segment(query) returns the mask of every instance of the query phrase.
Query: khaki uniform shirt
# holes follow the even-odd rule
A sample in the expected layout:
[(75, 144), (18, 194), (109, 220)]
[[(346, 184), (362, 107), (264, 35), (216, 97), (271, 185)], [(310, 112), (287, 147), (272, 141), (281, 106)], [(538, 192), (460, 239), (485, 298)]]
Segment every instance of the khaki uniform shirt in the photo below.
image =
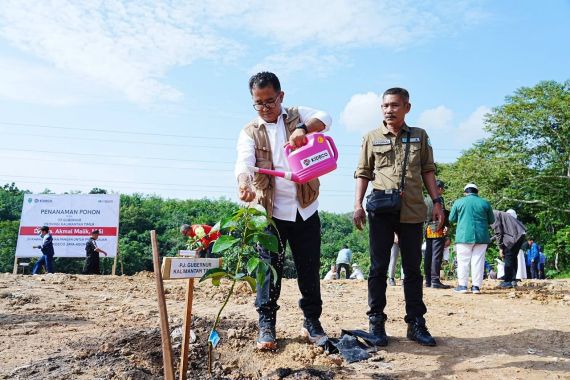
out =
[[(397, 136), (391, 133), (383, 123), (379, 128), (374, 129), (365, 136), (363, 140), (358, 166), (355, 172), (355, 178), (362, 177), (370, 180), (374, 189), (381, 190), (399, 189), (401, 181), (402, 168), (405, 152), (405, 144), (409, 143), (410, 147), (400, 217), (400, 223), (421, 223), (425, 221), (427, 209), (422, 194), (423, 185), (422, 174), (436, 169), (434, 162), (432, 149), (426, 131), (420, 128), (414, 128), (404, 125)], [(407, 142), (407, 131), (411, 131), (410, 141)]]

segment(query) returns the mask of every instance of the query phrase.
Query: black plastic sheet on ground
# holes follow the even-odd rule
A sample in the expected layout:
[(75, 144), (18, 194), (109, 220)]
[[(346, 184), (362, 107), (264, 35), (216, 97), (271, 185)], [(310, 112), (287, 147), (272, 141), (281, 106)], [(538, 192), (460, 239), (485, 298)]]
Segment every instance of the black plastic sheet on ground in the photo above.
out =
[(329, 338), (317, 344), (324, 349), (327, 354), (339, 354), (349, 363), (357, 362), (368, 359), (370, 356), (370, 352), (374, 352), (381, 341), (382, 340), (371, 334), (361, 330), (341, 330), (341, 338)]

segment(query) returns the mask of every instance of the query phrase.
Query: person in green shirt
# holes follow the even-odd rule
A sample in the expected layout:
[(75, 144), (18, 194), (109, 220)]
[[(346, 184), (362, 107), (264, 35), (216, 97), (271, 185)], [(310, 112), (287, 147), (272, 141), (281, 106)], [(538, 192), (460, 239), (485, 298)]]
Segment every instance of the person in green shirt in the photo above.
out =
[(453, 291), (460, 293), (468, 293), (469, 268), (471, 267), (472, 286), (471, 289), (472, 293), (477, 294), (481, 293), (481, 288), (484, 272), (485, 252), (490, 241), (489, 226), (496, 221), (490, 203), (486, 200), (478, 196), (478, 188), (474, 183), (468, 183), (464, 189), (464, 197), (458, 200), (453, 204), (449, 218), (450, 222), (457, 223), (455, 243), (456, 242), (458, 286)]

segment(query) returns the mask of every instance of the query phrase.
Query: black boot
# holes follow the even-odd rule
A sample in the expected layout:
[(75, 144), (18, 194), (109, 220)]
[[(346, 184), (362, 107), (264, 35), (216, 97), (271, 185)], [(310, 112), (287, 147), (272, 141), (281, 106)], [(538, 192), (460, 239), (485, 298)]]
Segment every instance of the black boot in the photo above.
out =
[(434, 338), (430, 334), (426, 326), (424, 317), (416, 317), (410, 322), (408, 322), (407, 338), (411, 340), (415, 341), (425, 346), (436, 346), (436, 342)]
[(375, 314), (369, 316), (369, 332), (377, 338), (375, 345), (380, 346), (387, 346), (388, 342), (388, 338), (385, 330), (386, 314)]

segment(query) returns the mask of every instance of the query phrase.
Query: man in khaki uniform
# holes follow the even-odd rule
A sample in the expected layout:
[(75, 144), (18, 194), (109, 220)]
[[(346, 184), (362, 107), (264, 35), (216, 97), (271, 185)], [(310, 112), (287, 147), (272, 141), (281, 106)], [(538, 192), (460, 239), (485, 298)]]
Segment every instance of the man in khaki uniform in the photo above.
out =
[(427, 329), (423, 315), (427, 312), (423, 299), (422, 286), (422, 275), (420, 270), (423, 224), (427, 210), (423, 199), (422, 190), (424, 184), (434, 202), (433, 219), (438, 221), (440, 229), (444, 222), (444, 214), (437, 191), (435, 179), (435, 167), (432, 149), (427, 134), (423, 129), (409, 127), (405, 122), (405, 116), (411, 109), (408, 90), (400, 88), (391, 88), (384, 92), (381, 106), (384, 118), (383, 124), (368, 133), (363, 140), (358, 166), (355, 173), (356, 183), (355, 206), (353, 221), (357, 229), (362, 229), (366, 222), (366, 215), (362, 204), (369, 182), (372, 181), (373, 191), (380, 191), (388, 194), (400, 191), (404, 160), (407, 144), (409, 148), (401, 207), (398, 211), (387, 212), (377, 211), (368, 213), (371, 266), (368, 280), (369, 326), (370, 332), (378, 338), (378, 345), (387, 345), (388, 341), (385, 329), (386, 315), (384, 311), (386, 304), (387, 271), (390, 259), (390, 252), (394, 239), (394, 232), (398, 235), (405, 278), (403, 282), (406, 304), (406, 313), (405, 320), (408, 324), (407, 337), (423, 345), (434, 346), (436, 342)]

